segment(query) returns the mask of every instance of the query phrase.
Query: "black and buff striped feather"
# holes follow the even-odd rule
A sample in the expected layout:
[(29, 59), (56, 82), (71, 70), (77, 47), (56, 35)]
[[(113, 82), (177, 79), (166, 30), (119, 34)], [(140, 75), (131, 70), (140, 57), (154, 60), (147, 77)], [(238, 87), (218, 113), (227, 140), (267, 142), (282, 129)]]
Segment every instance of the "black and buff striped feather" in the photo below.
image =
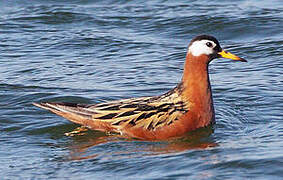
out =
[(114, 127), (120, 129), (125, 126), (131, 126), (143, 128), (149, 130), (155, 130), (156, 128), (168, 125), (179, 119), (179, 117), (186, 113), (189, 105), (185, 103), (182, 99), (180, 94), (182, 90), (182, 84), (179, 85), (167, 93), (160, 96), (146, 97), (134, 98), (122, 100), (106, 102), (104, 103), (89, 105), (80, 104), (64, 103), (41, 103), (40, 105), (41, 107), (45, 106), (46, 109), (50, 108), (62, 111), (74, 113), (83, 116), (88, 119), (95, 121), (105, 122), (109, 123)]

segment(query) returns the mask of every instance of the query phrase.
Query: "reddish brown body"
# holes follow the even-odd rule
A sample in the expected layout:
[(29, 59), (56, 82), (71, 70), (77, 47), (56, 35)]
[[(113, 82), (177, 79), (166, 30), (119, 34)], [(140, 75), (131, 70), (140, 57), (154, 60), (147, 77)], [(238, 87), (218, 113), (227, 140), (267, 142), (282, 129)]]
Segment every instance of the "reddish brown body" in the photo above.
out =
[(183, 88), (181, 92), (181, 97), (182, 101), (187, 101), (189, 105), (189, 111), (184, 114), (176, 121), (169, 125), (164, 126), (151, 130), (141, 127), (137, 127), (127, 124), (123, 126), (118, 129), (109, 122), (95, 121), (90, 118), (85, 117), (75, 113), (61, 111), (57, 109), (47, 108), (53, 112), (71, 121), (82, 125), (94, 130), (119, 132), (120, 133), (127, 136), (141, 139), (152, 140), (168, 139), (168, 138), (181, 136), (187, 132), (198, 128), (207, 126), (214, 121), (214, 111), (212, 98), (210, 85), (208, 73), (208, 64), (209, 58), (204, 55), (200, 57), (195, 57), (190, 54), (187, 54), (184, 69), (184, 73), (182, 81), (183, 85)]

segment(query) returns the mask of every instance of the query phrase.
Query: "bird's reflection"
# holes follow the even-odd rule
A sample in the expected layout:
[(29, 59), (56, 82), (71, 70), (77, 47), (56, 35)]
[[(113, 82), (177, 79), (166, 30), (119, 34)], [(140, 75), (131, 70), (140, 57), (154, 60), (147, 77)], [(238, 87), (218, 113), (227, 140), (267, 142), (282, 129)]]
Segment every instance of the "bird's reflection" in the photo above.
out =
[(80, 136), (73, 136), (71, 145), (68, 147), (70, 151), (69, 157), (66, 159), (71, 160), (75, 160), (94, 159), (99, 156), (116, 155), (120, 155), (124, 157), (144, 155), (158, 155), (163, 154), (176, 153), (196, 149), (205, 149), (217, 146), (217, 145), (210, 136), (213, 132), (213, 127), (207, 127), (188, 133), (187, 135), (180, 138), (164, 141), (144, 141), (133, 139), (129, 139), (119, 135), (115, 134), (110, 135), (100, 132), (88, 130), (84, 135)]

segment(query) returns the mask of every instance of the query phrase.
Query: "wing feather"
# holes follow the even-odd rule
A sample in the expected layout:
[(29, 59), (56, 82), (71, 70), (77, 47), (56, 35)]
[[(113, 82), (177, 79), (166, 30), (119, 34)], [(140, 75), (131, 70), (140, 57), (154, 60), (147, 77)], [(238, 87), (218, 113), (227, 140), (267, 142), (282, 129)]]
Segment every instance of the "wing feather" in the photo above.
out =
[[(136, 127), (143, 128), (149, 130), (154, 130), (158, 128), (163, 126), (167, 126), (173, 123), (179, 119), (182, 115), (189, 111), (189, 104), (182, 100), (182, 97), (180, 93), (182, 89), (182, 85), (177, 86), (177, 87), (165, 94), (160, 96), (148, 97), (134, 98), (122, 100), (115, 101), (105, 102), (99, 104), (85, 105), (81, 104), (63, 103), (34, 103), (38, 106), (52, 111), (56, 113), (63, 112), (67, 114), (71, 113), (75, 115), (73, 116), (85, 118), (90, 121), (95, 121), (98, 125), (100, 121), (101, 122), (109, 125), (119, 130), (120, 129), (126, 126), (131, 127)], [(77, 122), (73, 117), (72, 121)]]
[(120, 101), (115, 101), (103, 103), (86, 107), (85, 111), (90, 112), (95, 112), (91, 117), (95, 120), (111, 123), (114, 126), (120, 127), (128, 125), (138, 127), (144, 128), (149, 130), (153, 130), (159, 127), (169, 125), (175, 121), (181, 116), (189, 110), (188, 105), (184, 102), (179, 94), (179, 90), (180, 89), (176, 88), (171, 91), (161, 96), (151, 97), (133, 98)]

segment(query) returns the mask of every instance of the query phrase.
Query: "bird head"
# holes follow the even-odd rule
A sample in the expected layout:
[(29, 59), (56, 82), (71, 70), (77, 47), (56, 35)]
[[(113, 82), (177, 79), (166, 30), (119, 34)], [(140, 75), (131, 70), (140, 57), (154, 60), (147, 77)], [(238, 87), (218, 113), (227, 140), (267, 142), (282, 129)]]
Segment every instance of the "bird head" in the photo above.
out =
[(190, 43), (188, 49), (188, 53), (193, 56), (196, 57), (208, 57), (203, 59), (205, 59), (209, 62), (214, 59), (217, 58), (224, 58), (231, 59), (237, 61), (247, 62), (246, 60), (235, 55), (222, 49), (218, 41), (215, 37), (207, 35), (202, 35), (195, 37)]

